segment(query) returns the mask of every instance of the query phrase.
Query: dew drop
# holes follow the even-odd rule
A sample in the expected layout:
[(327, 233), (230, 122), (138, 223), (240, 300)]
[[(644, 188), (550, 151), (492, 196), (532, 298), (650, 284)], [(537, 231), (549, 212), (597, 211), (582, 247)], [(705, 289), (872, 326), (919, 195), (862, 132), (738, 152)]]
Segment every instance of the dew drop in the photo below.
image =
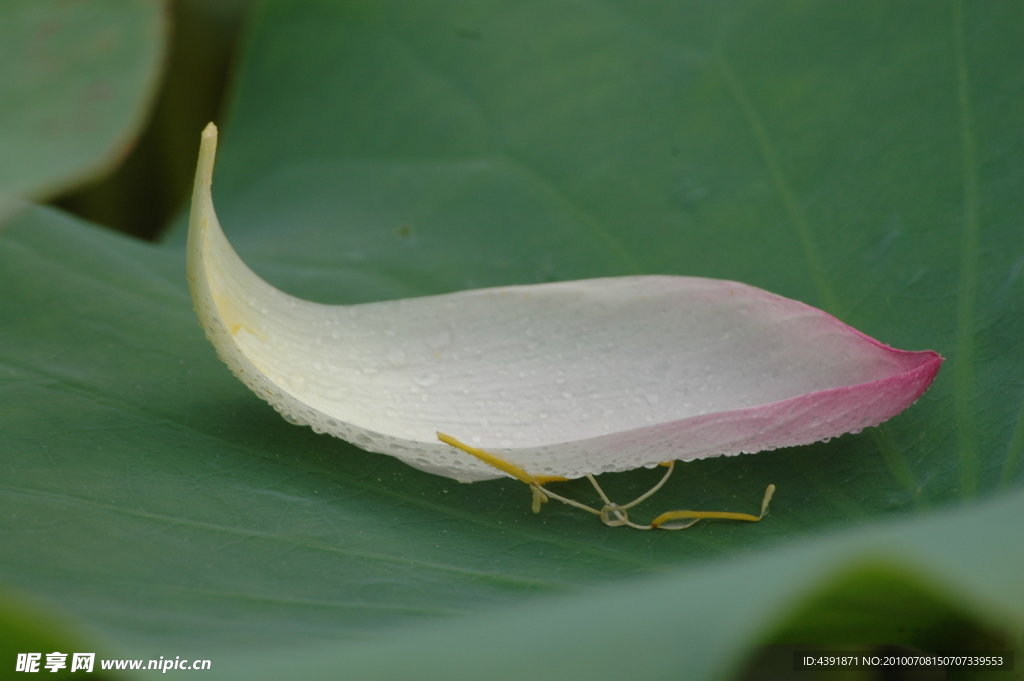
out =
[(418, 384), (423, 387), (429, 387), (435, 384), (440, 380), (440, 376), (436, 373), (432, 373), (425, 377), (415, 379)]

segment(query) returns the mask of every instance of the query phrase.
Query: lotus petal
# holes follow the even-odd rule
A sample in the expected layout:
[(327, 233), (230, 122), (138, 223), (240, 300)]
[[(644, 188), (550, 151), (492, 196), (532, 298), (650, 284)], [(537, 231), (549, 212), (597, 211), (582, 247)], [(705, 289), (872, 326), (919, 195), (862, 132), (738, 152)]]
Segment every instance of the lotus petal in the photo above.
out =
[(593, 473), (649, 467), (668, 460), (688, 460), (806, 444), (876, 425), (906, 409), (928, 388), (943, 360), (937, 353), (895, 350), (845, 325), (822, 310), (737, 282), (678, 276), (636, 276), (474, 290), (442, 295), (347, 306), (329, 306), (296, 299), (265, 283), (242, 262), (224, 236), (214, 211), (211, 188), (217, 133), (212, 124), (204, 131), (193, 195), (188, 243), (188, 276), (198, 317), (219, 355), (239, 379), (291, 421), (344, 439), (370, 451), (392, 455), (419, 469), (467, 482), (506, 474), (437, 440), (438, 430), (496, 455), (534, 475), (574, 478)]

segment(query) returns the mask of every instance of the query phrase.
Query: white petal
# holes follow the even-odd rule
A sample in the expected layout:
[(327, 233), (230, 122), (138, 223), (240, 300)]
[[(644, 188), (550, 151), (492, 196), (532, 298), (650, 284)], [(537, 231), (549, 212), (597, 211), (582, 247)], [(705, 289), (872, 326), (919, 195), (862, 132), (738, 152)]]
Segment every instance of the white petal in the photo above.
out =
[(212, 125), (204, 132), (191, 213), (187, 269), (197, 312), (209, 338), (236, 376), (290, 420), (353, 442), (366, 450), (393, 455), (418, 468), (468, 482), (504, 475), (475, 458), (436, 441), (437, 430), (502, 457), (532, 474), (568, 477), (654, 465), (670, 459), (685, 460), (809, 443), (881, 423), (907, 407), (927, 388), (943, 360), (935, 353), (896, 351), (855, 331), (824, 312), (744, 284), (692, 277), (639, 276), (465, 291), (453, 294), (348, 306), (328, 306), (296, 299), (263, 282), (236, 255), (219, 227), (210, 192), (217, 131)]

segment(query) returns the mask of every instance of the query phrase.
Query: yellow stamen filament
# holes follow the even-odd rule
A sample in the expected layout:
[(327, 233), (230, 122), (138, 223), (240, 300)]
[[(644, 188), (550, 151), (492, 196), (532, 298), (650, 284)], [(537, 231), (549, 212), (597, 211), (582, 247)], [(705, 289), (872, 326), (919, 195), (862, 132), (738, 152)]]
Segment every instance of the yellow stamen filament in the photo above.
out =
[[(656, 518), (651, 523), (653, 527), (669, 530), (686, 529), (702, 519), (725, 519), (758, 522), (764, 517), (776, 488), (772, 483), (766, 489), (761, 508), (761, 513), (756, 516), (749, 514), (725, 512), (675, 511), (664, 513)], [(672, 520), (691, 519), (693, 522), (669, 525), (664, 525)]]
[(439, 440), (451, 446), (461, 450), (506, 473), (529, 485), (542, 485), (548, 482), (563, 481), (568, 479), (555, 476), (533, 476), (516, 466), (492, 454), (465, 444), (451, 436), (437, 431), (436, 435)]
[[(770, 501), (776, 489), (773, 484), (767, 487), (762, 503), (760, 515), (728, 512), (672, 511), (661, 514), (649, 525), (639, 525), (629, 520), (627, 511), (650, 497), (666, 483), (674, 470), (675, 461), (660, 463), (668, 469), (660, 481), (650, 490), (628, 504), (618, 505), (609, 499), (592, 474), (586, 475), (605, 505), (599, 510), (557, 494), (541, 487), (550, 482), (568, 481), (566, 478), (555, 476), (535, 476), (495, 455), (463, 443), (449, 435), (437, 431), (438, 439), (529, 485), (533, 494), (532, 507), (533, 513), (539, 513), (542, 504), (553, 498), (561, 502), (599, 516), (606, 525), (613, 527), (626, 526), (641, 530), (661, 529), (670, 530), (686, 529), (702, 519), (722, 519), (758, 522), (766, 515)], [(683, 523), (672, 523), (677, 520), (690, 520)]]

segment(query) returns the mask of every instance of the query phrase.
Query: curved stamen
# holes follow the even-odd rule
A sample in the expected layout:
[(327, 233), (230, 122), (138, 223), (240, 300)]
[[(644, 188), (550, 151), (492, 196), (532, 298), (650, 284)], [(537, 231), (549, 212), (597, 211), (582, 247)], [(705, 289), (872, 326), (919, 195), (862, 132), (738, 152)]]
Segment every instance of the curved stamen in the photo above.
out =
[[(725, 519), (758, 522), (766, 515), (770, 501), (776, 489), (774, 483), (767, 486), (763, 500), (760, 514), (756, 516), (749, 514), (725, 512), (703, 512), (686, 510), (682, 511), (671, 511), (660, 515), (652, 521), (652, 527), (669, 530), (686, 529), (702, 519)], [(665, 523), (681, 519), (690, 519), (692, 522), (676, 525), (666, 525)]]
[[(648, 499), (666, 483), (674, 470), (675, 462), (671, 461), (663, 464), (669, 468), (659, 482), (649, 490), (628, 504), (620, 505), (611, 501), (592, 474), (586, 475), (604, 503), (603, 507), (599, 510), (557, 494), (543, 487), (547, 482), (564, 481), (568, 479), (555, 476), (535, 476), (495, 455), (463, 443), (449, 435), (437, 431), (439, 440), (473, 456), (486, 463), (529, 485), (533, 496), (532, 509), (534, 513), (539, 513), (543, 503), (547, 503), (550, 498), (599, 516), (603, 523), (611, 527), (627, 526), (639, 530), (661, 529), (670, 530), (686, 529), (702, 519), (726, 519), (759, 522), (766, 514), (775, 489), (774, 485), (768, 485), (763, 499), (760, 515), (726, 512), (672, 511), (661, 514), (649, 525), (639, 525), (629, 519), (628, 510)], [(683, 523), (671, 523), (677, 520), (690, 520)]]

